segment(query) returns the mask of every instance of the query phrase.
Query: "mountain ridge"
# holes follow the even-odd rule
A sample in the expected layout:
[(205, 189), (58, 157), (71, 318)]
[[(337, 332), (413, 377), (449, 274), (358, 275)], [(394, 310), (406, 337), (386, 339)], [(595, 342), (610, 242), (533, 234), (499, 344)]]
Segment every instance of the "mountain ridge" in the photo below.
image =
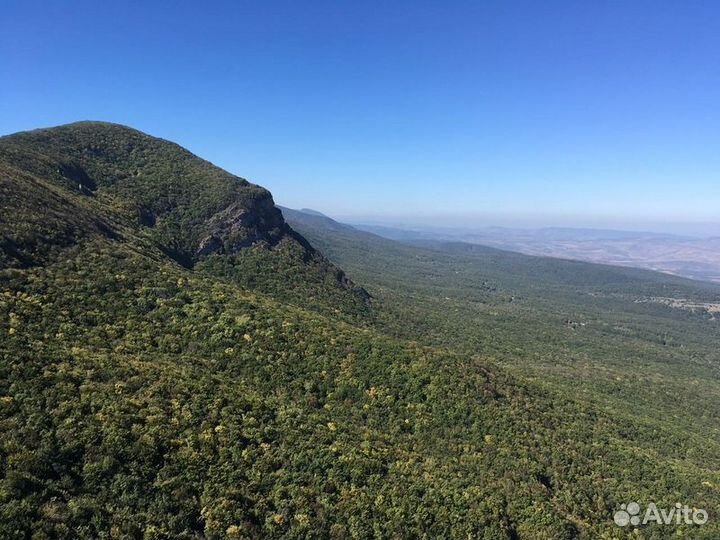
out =
[[(293, 288), (293, 274), (303, 274), (298, 280), (314, 279), (316, 287), (335, 290), (335, 296), (344, 298), (354, 311), (368, 310), (368, 297), (363, 289), (354, 285), (344, 272), (331, 264), (308, 242), (285, 222), (269, 191), (221, 169), (176, 144), (119, 124), (91, 121), (23, 132), (0, 137), (0, 157), (6, 182), (5, 215), (9, 218), (15, 210), (13, 204), (35, 213), (32, 221), (41, 225), (46, 216), (36, 211), (52, 193), (75, 210), (64, 214), (56, 225), (50, 242), (26, 228), (22, 230), (9, 219), (4, 220), (2, 240), (4, 265), (32, 264), (33, 258), (44, 259), (39, 245), (71, 245), (80, 238), (101, 232), (109, 238), (119, 238), (120, 230), (146, 238), (165, 254), (182, 266), (216, 272), (254, 287), (274, 291)], [(256, 270), (260, 258), (278, 269), (278, 283), (271, 283), (270, 276)], [(35, 210), (24, 204), (19, 192), (33, 192)], [(56, 230), (64, 230), (64, 239), (60, 241)], [(105, 222), (108, 215), (113, 216), (114, 225)]]

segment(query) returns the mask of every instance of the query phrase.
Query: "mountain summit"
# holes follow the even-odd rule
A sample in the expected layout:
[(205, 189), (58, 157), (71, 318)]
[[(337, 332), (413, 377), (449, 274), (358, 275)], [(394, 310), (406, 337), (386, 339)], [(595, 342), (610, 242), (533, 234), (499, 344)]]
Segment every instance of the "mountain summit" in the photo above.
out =
[[(345, 310), (362, 311), (367, 308), (368, 294), (352, 284), (343, 271), (330, 263), (286, 223), (268, 190), (224, 171), (176, 144), (121, 125), (101, 122), (81, 122), (62, 126), (19, 133), (0, 138), (0, 173), (2, 180), (2, 238), (0, 242), (0, 267), (25, 267), (41, 264), (60, 250), (99, 236), (114, 241), (146, 241), (182, 266), (223, 275), (249, 287), (300, 299), (309, 288), (320, 303), (340, 303)], [(292, 293), (303, 288), (301, 296)]]

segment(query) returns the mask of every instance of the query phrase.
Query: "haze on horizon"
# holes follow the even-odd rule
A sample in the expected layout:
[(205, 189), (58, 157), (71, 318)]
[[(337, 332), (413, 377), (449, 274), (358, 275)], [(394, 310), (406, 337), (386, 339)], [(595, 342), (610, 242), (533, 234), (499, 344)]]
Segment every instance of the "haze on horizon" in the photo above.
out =
[(0, 81), (0, 134), (87, 119), (115, 121), (175, 141), (224, 168), (269, 188), (278, 202), (293, 208), (310, 207), (340, 218), (438, 222), (447, 226), (573, 226), (716, 235), (720, 194), (720, 108), (720, 4), (659, 1), (583, 3), (571, 2), (361, 2), (216, 2), (206, 7), (189, 2), (164, 5), (138, 2), (134, 6), (74, 0), (60, 4), (13, 0), (6, 2), (0, 28)]
[[(403, 213), (388, 214), (376, 213), (356, 213), (338, 214), (331, 210), (303, 207), (302, 209), (318, 212), (337, 221), (353, 225), (383, 226), (387, 227), (420, 231), (445, 231), (449, 233), (455, 233), (493, 229), (538, 231), (546, 229), (561, 229), (653, 233), (687, 237), (708, 238), (720, 237), (720, 222), (654, 220), (646, 219), (626, 219), (609, 216), (595, 216), (539, 214), (514, 214), (499, 212), (485, 214), (440, 212), (423, 214)], [(280, 200), (280, 206), (291, 207)]]

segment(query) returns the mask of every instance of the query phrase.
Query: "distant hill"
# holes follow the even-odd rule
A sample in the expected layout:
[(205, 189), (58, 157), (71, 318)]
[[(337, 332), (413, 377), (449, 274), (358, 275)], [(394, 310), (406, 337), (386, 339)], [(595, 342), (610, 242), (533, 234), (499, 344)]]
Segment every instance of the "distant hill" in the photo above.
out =
[(306, 208), (302, 208), (304, 209), (300, 209), (300, 212), (311, 215), (313, 215), (321, 217), (328, 217), (322, 213), (318, 211)]

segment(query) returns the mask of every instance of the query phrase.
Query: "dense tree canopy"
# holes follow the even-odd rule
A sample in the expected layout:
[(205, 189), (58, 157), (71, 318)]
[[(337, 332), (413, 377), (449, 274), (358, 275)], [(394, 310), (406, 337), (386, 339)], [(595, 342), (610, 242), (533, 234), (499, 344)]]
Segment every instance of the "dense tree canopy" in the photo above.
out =
[[(290, 218), (295, 233), (267, 207), (246, 202), (265, 191), (230, 176), (174, 146), (116, 126), (84, 124), (0, 139), (0, 225), (0, 539), (436, 538), (523, 539), (717, 537), (720, 476), (718, 324), (710, 314), (635, 300), (675, 295), (715, 300), (719, 290), (648, 273), (548, 261), (456, 246), (405, 246), (324, 222)], [(612, 514), (630, 499), (670, 507), (679, 501), (710, 511), (709, 524), (619, 529)], [(217, 216), (236, 205), (261, 214), (234, 229)], [(198, 248), (215, 233), (223, 246), (207, 254)], [(372, 295), (348, 281), (340, 266)]]

